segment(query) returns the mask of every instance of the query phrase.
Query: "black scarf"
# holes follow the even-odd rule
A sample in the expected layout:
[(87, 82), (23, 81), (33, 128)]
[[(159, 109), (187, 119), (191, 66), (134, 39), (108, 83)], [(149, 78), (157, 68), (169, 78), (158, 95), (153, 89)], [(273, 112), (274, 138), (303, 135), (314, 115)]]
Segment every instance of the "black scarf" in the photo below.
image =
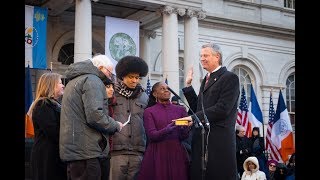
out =
[(122, 81), (120, 82), (115, 84), (115, 90), (121, 95), (127, 98), (133, 99), (137, 97), (143, 90), (140, 84), (138, 84), (134, 89), (128, 88)]

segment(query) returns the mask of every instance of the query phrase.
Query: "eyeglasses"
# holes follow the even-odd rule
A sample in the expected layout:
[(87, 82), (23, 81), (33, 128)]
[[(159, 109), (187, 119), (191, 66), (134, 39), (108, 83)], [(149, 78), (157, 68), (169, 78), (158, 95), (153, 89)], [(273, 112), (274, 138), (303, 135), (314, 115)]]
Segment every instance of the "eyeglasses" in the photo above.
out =
[(116, 78), (116, 75), (111, 72), (108, 68), (104, 68), (109, 72), (110, 76), (110, 78), (112, 82), (115, 82)]

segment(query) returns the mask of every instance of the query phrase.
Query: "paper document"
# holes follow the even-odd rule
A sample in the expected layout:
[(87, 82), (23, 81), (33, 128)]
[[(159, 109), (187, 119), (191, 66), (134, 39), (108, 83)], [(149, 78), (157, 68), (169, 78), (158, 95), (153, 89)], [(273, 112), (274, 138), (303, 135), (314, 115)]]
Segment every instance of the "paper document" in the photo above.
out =
[(131, 112), (128, 117), (128, 119), (123, 125), (123, 126), (127, 125), (130, 121), (131, 116)]

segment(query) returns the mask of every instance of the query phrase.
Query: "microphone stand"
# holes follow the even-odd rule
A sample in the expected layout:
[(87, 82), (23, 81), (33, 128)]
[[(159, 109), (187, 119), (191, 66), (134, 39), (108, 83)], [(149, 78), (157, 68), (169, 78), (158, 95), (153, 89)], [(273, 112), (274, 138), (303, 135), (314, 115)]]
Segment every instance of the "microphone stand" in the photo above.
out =
[[(202, 148), (201, 157), (201, 180), (203, 180), (205, 179), (206, 163), (206, 158), (205, 141), (205, 129), (203, 125), (196, 114), (194, 112), (181, 98), (181, 97), (176, 94), (172, 89), (168, 87), (168, 90), (174, 94), (177, 98), (181, 100), (181, 102), (189, 108), (191, 112), (194, 116), (197, 122), (195, 125), (196, 128), (200, 127), (201, 129), (201, 150)], [(208, 118), (205, 115), (204, 113), (205, 118)], [(209, 129), (210, 131), (210, 126)], [(202, 95), (203, 97), (203, 94)], [(208, 127), (208, 124), (207, 125)]]
[(208, 129), (207, 141), (206, 143), (204, 142), (205, 136), (205, 128), (203, 128), (201, 132), (202, 144), (202, 170), (203, 170), (202, 174), (202, 178), (204, 178), (205, 174), (204, 176), (206, 169), (206, 165), (208, 158), (208, 147), (207, 149), (208, 143), (208, 138), (210, 131), (210, 124), (204, 110), (203, 99), (203, 91), (201, 94), (201, 100), (202, 110), (205, 121), (206, 128)]
[(206, 157), (207, 152), (206, 154), (207, 151), (205, 147), (205, 129), (201, 122), (197, 116), (189, 106), (182, 100), (181, 99), (179, 96), (175, 96), (179, 99), (180, 99), (182, 103), (188, 107), (193, 115), (195, 115), (195, 118), (197, 122), (195, 125), (196, 128), (200, 127), (201, 129), (201, 147), (202, 145), (201, 149), (202, 153), (201, 151), (201, 180), (203, 180), (205, 179), (206, 163), (207, 155)]
[(206, 155), (206, 151), (207, 153), (205, 146), (205, 137), (206, 131), (204, 127), (198, 117), (187, 104), (183, 101), (181, 99), (178, 95), (177, 97), (181, 100), (182, 103), (188, 107), (193, 115), (195, 115), (195, 116), (197, 123), (195, 125), (196, 128), (200, 127), (201, 129), (201, 180), (204, 180), (205, 177), (207, 156)]
[(206, 128), (202, 127), (201, 132), (201, 143), (202, 147), (201, 148), (202, 152), (201, 153), (201, 171), (202, 169), (201, 175), (201, 179), (203, 180), (205, 179), (206, 165), (206, 161), (205, 146), (205, 129)]

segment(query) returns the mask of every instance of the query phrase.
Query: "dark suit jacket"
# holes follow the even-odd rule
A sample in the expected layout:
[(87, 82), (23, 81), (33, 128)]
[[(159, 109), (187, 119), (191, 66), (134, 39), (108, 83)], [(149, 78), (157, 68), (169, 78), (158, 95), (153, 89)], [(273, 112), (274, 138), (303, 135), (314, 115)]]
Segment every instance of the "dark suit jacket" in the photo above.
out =
[[(197, 109), (196, 114), (202, 122), (204, 118), (202, 108), (202, 99), (203, 101), (204, 111), (210, 123), (210, 131), (208, 139), (208, 159), (205, 174), (205, 179), (210, 180), (214, 179), (223, 180), (237, 180), (236, 149), (236, 143), (235, 126), (237, 114), (238, 99), (240, 92), (239, 80), (238, 76), (233, 73), (228, 71), (225, 67), (221, 67), (218, 71), (211, 73), (209, 81), (206, 87), (204, 89), (205, 78), (201, 84), (198, 96), (196, 94), (192, 86), (188, 87), (182, 89), (191, 107), (196, 103)], [(196, 128), (193, 134), (192, 143), (192, 151), (191, 180), (201, 178), (201, 159), (202, 155), (201, 140), (201, 128)], [(192, 117), (193, 121), (195, 118), (193, 115)]]

